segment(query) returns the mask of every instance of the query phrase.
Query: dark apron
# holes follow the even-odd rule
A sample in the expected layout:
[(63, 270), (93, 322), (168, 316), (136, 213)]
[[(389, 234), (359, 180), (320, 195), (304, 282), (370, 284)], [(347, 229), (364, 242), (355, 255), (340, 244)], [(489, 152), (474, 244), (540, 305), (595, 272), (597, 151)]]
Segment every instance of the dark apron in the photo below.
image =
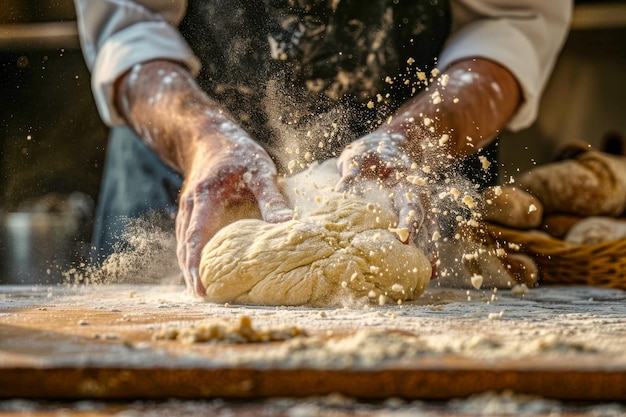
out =
[[(403, 102), (419, 92), (417, 72), (429, 74), (449, 33), (450, 17), (448, 2), (443, 0), (190, 0), (186, 16), (179, 29), (204, 65), (198, 79), (201, 88), (227, 108), (247, 131), (270, 152), (281, 172), (295, 149), (302, 154), (309, 152), (318, 160), (338, 155), (346, 144), (376, 128)], [(176, 196), (183, 179), (163, 163), (127, 129), (114, 128), (109, 142), (93, 240), (95, 261), (111, 253), (127, 218), (140, 217), (152, 212), (172, 218), (177, 206)], [(475, 157), (467, 166), (481, 166)]]
[[(203, 64), (199, 82), (204, 91), (228, 108), (246, 130), (270, 152), (280, 169), (291, 157), (285, 150), (297, 148), (303, 153), (309, 151), (316, 160), (337, 155), (346, 144), (376, 128), (403, 102), (416, 94), (417, 71), (430, 73), (449, 33), (450, 17), (447, 0), (217, 0), (211, 1), (191, 0), (180, 29)], [(371, 101), (377, 105), (366, 105)]]

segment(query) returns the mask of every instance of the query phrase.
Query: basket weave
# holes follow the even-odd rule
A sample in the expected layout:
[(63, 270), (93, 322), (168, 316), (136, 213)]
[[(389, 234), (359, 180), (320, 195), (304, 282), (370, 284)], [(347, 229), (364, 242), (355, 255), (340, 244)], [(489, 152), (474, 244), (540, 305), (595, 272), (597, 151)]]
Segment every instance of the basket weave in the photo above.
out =
[(519, 245), (519, 250), (516, 246), (514, 251), (530, 255), (535, 261), (539, 268), (542, 282), (552, 284), (566, 284), (585, 285), (616, 288), (626, 290), (626, 239), (590, 245), (573, 244), (538, 233), (507, 228), (484, 222), (473, 235), (493, 244), (495, 243), (509, 251), (512, 249), (510, 244)]

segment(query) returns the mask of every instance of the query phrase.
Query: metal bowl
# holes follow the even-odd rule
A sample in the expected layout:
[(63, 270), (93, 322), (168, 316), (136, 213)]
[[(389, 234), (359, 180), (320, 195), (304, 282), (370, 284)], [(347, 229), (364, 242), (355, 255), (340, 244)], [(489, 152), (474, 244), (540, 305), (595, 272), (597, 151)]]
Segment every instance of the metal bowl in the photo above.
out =
[(0, 216), (0, 284), (52, 284), (62, 282), (65, 273), (71, 268), (76, 266), (84, 255), (84, 232), (81, 218), (70, 213), (22, 212), (12, 212)]

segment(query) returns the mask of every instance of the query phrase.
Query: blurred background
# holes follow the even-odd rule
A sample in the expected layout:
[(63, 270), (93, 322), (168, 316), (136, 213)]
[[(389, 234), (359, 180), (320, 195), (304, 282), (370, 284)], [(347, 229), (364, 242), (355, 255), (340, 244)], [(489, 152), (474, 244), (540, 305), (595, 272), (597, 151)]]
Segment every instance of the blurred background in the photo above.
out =
[(0, 283), (60, 282), (64, 271), (87, 256), (93, 206), (98, 191), (107, 133), (98, 116), (90, 91), (89, 75), (80, 52), (72, 0), (0, 0)]
[[(88, 254), (93, 209), (98, 193), (108, 130), (100, 121), (91, 95), (89, 77), (79, 48), (72, 0), (0, 0), (0, 284), (32, 284), (61, 282), (65, 271), (80, 265)], [(532, 127), (522, 132), (502, 134), (500, 172), (508, 178), (537, 164), (548, 163), (563, 145), (575, 141), (583, 141), (602, 147), (607, 138), (622, 138), (626, 133), (626, 1), (577, 1), (571, 31), (544, 96), (539, 118)]]

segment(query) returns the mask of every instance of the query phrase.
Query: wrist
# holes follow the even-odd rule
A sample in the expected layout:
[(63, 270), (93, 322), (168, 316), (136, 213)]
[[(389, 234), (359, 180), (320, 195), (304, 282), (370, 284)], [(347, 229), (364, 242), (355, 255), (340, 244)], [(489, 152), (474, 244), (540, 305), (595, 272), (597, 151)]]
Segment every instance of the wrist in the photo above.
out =
[(424, 161), (425, 155), (428, 151), (433, 149), (434, 139), (435, 133), (427, 128), (421, 118), (416, 118), (408, 114), (395, 115), (391, 122), (380, 127), (375, 131), (382, 135), (386, 135), (390, 138), (394, 138), (395, 142), (397, 142), (399, 147), (410, 159), (419, 164)]
[(152, 61), (137, 66), (122, 76), (115, 85), (115, 101), (118, 111), (143, 141), (165, 161), (184, 175), (195, 165), (207, 162), (207, 157), (215, 154), (224, 147), (228, 137), (236, 133), (241, 137), (246, 133), (236, 125), (233, 118), (199, 88), (189, 73), (181, 65), (167, 61)]

